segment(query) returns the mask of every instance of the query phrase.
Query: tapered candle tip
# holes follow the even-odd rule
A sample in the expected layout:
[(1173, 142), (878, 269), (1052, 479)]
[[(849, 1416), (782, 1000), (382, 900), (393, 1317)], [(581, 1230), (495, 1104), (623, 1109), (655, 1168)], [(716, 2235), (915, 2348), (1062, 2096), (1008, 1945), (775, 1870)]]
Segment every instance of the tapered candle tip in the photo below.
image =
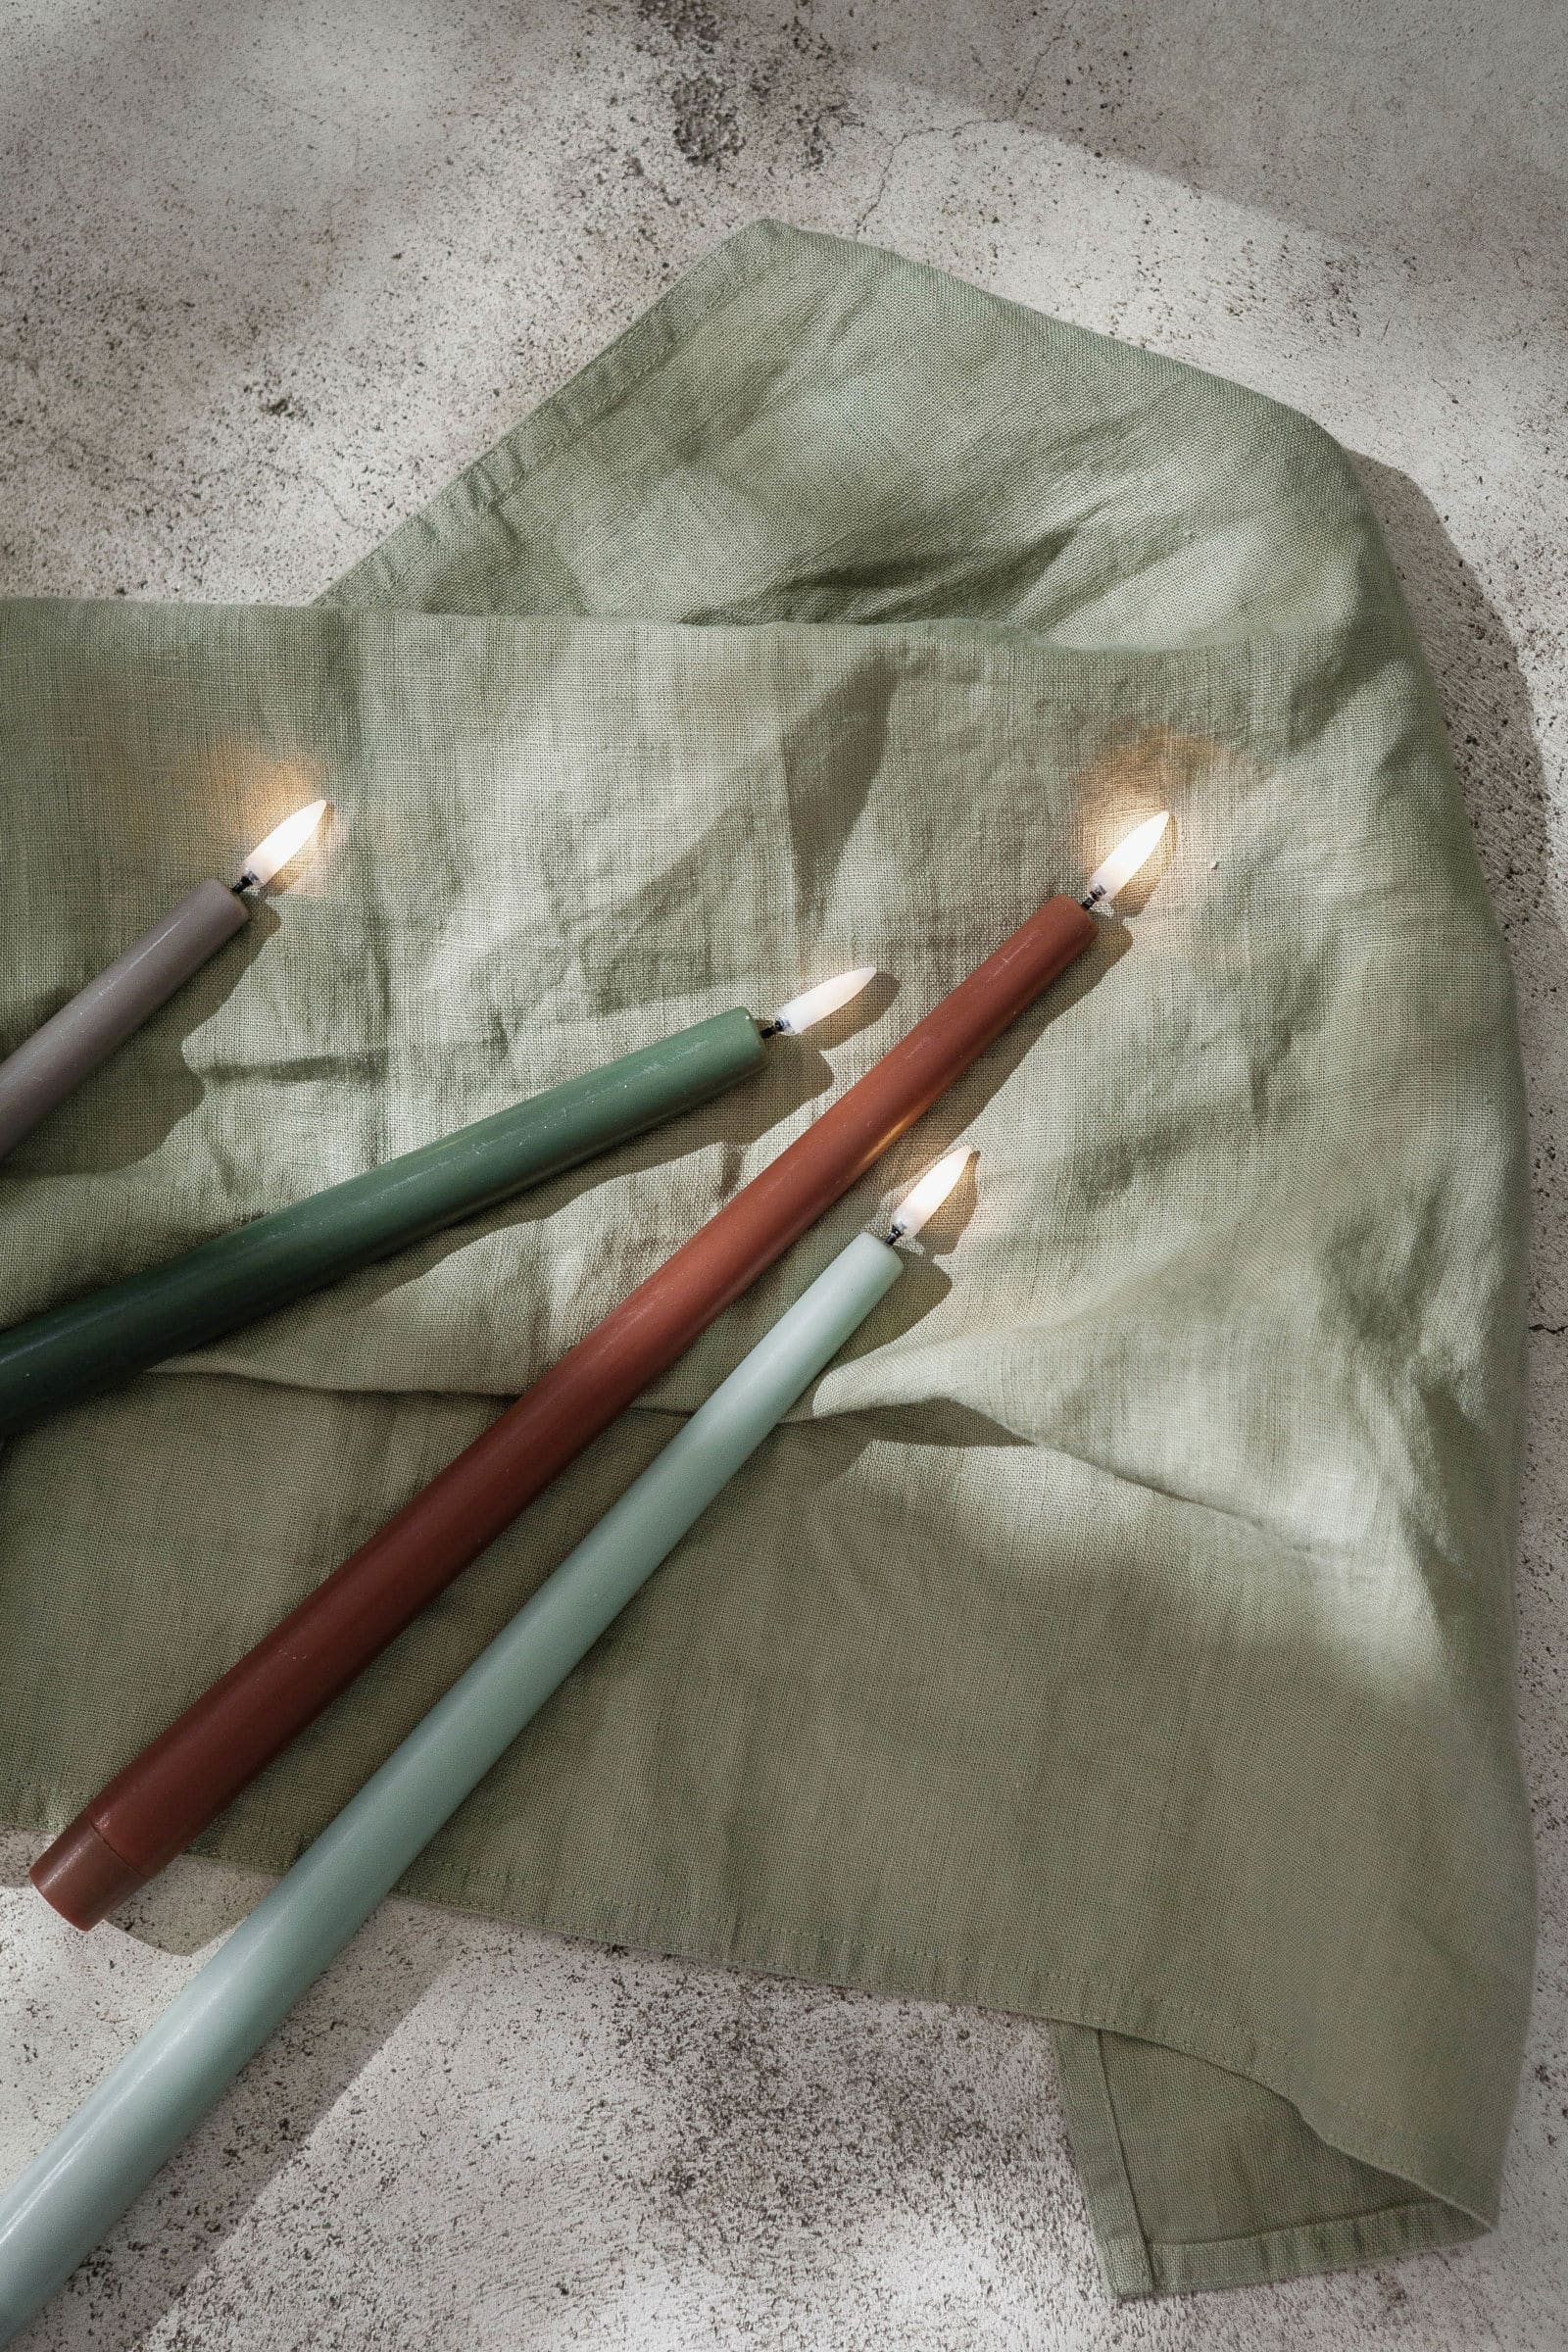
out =
[(860, 967), (819, 984), (791, 1000), (778, 1009), (769, 1027), (778, 1033), (798, 1034), (841, 1008), (860, 993), (876, 975), (876, 966)]
[(919, 1233), (956, 1188), (977, 1152), (977, 1147), (964, 1144), (954, 1149), (927, 1171), (894, 1211), (889, 1231), (889, 1239), (908, 1239)]
[(1091, 877), (1084, 905), (1112, 901), (1152, 853), (1170, 821), (1170, 811), (1161, 811), (1142, 823), (1117, 846)]
[(296, 811), (268, 834), (245, 861), (242, 880), (259, 888), (266, 885), (304, 846), (318, 828), (328, 807), (325, 799), (318, 799)]

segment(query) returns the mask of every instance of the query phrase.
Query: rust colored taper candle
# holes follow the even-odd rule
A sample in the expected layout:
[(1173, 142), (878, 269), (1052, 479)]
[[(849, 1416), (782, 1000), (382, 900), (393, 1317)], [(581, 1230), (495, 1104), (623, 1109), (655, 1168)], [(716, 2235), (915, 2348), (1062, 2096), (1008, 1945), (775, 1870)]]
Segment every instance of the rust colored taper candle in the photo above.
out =
[(84, 1929), (97, 1923), (166, 1865), (566, 1466), (911, 1125), (1096, 935), (1089, 906), (1105, 906), (1152, 848), (1165, 819), (1141, 826), (1094, 876), (1084, 902), (1054, 897), (668, 1260), (585, 1336), (476, 1440), (107, 1785), (32, 1865), (32, 1884), (68, 1920)]

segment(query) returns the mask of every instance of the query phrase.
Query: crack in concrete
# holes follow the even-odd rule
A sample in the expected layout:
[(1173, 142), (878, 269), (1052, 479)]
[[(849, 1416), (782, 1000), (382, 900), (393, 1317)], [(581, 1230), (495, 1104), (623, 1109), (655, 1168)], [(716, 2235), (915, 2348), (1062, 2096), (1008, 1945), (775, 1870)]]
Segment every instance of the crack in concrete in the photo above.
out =
[(861, 232), (879, 208), (886, 193), (899, 151), (913, 140), (937, 137), (955, 138), (969, 130), (1000, 126), (994, 117), (969, 118), (952, 125), (936, 124), (920, 126), (899, 133), (890, 146), (877, 186), (870, 200), (856, 220), (856, 234)]

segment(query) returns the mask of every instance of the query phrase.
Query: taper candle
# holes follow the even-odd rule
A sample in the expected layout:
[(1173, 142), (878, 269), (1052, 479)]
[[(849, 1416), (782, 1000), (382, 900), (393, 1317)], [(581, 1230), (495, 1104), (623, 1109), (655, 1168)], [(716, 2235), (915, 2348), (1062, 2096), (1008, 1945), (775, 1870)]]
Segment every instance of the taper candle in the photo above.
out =
[(1097, 934), (1089, 905), (1107, 907), (1130, 875), (1107, 864), (1093, 877), (1085, 902), (1054, 897), (760, 1174), (114, 1778), (36, 1860), (30, 1875), (40, 1893), (76, 1926), (91, 1927), (168, 1862), (567, 1465), (918, 1118)]
[(966, 1145), (947, 1154), (896, 1210), (886, 1240), (860, 1232), (747, 1356), (207, 1963), (0, 2201), (0, 2341), (9, 2341), (88, 2254), (563, 1681), (896, 1282), (902, 1269), (895, 1242), (914, 1236), (957, 1181), (972, 1153)]
[(875, 974), (866, 966), (806, 991), (762, 1023), (739, 1007), (712, 1017), (192, 1249), (0, 1333), (0, 1437), (122, 1383), (160, 1360), (190, 1350), (614, 1146), (720, 1093), (758, 1069), (769, 1036), (798, 1033), (850, 1002)]
[(283, 821), (252, 852), (237, 882), (230, 887), (214, 879), (202, 882), (114, 962), (66, 1003), (0, 1064), (0, 1156), (18, 1143), (249, 920), (249, 896), (266, 887), (314, 833), (328, 804), (318, 800)]

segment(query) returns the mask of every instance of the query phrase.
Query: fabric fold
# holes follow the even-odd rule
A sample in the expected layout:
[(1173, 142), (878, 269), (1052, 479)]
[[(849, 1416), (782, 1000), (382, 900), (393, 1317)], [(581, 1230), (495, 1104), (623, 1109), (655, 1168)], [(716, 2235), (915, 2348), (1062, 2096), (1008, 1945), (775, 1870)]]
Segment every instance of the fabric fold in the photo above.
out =
[[(1254, 2282), (1464, 2240), (1494, 2220), (1534, 1949), (1531, 1856), (1512, 1717), (1512, 1569), (1522, 1385), (1523, 1108), (1511, 987), (1414, 634), (1349, 462), (1316, 426), (1254, 393), (1047, 318), (883, 253), (762, 221), (726, 244), (310, 610), (18, 604), (0, 613), (0, 761), (9, 811), (4, 1047), (193, 881), (224, 864), (281, 765), (335, 802), (335, 832), (299, 885), (0, 1168), (0, 1313), (14, 1321), (736, 1002), (762, 1013), (809, 978), (875, 961), (897, 992), (843, 1043), (776, 1054), (756, 1087), (21, 1439), (0, 1453), (0, 1809), (51, 1832), (158, 1729), (1016, 923), (1153, 806), (1176, 812), (1170, 862), (1101, 943), (907, 1140), (889, 1184), (962, 1134), (981, 1149), (963, 1236), (906, 1282), (409, 1875), (408, 1889), (544, 1927), (893, 1993), (984, 2003), (1048, 2020), (1108, 2288), (1118, 2296)], [(866, 1187), (835, 1211), (228, 1812), (208, 1850), (273, 1869), (289, 1861), (874, 1204)]]

